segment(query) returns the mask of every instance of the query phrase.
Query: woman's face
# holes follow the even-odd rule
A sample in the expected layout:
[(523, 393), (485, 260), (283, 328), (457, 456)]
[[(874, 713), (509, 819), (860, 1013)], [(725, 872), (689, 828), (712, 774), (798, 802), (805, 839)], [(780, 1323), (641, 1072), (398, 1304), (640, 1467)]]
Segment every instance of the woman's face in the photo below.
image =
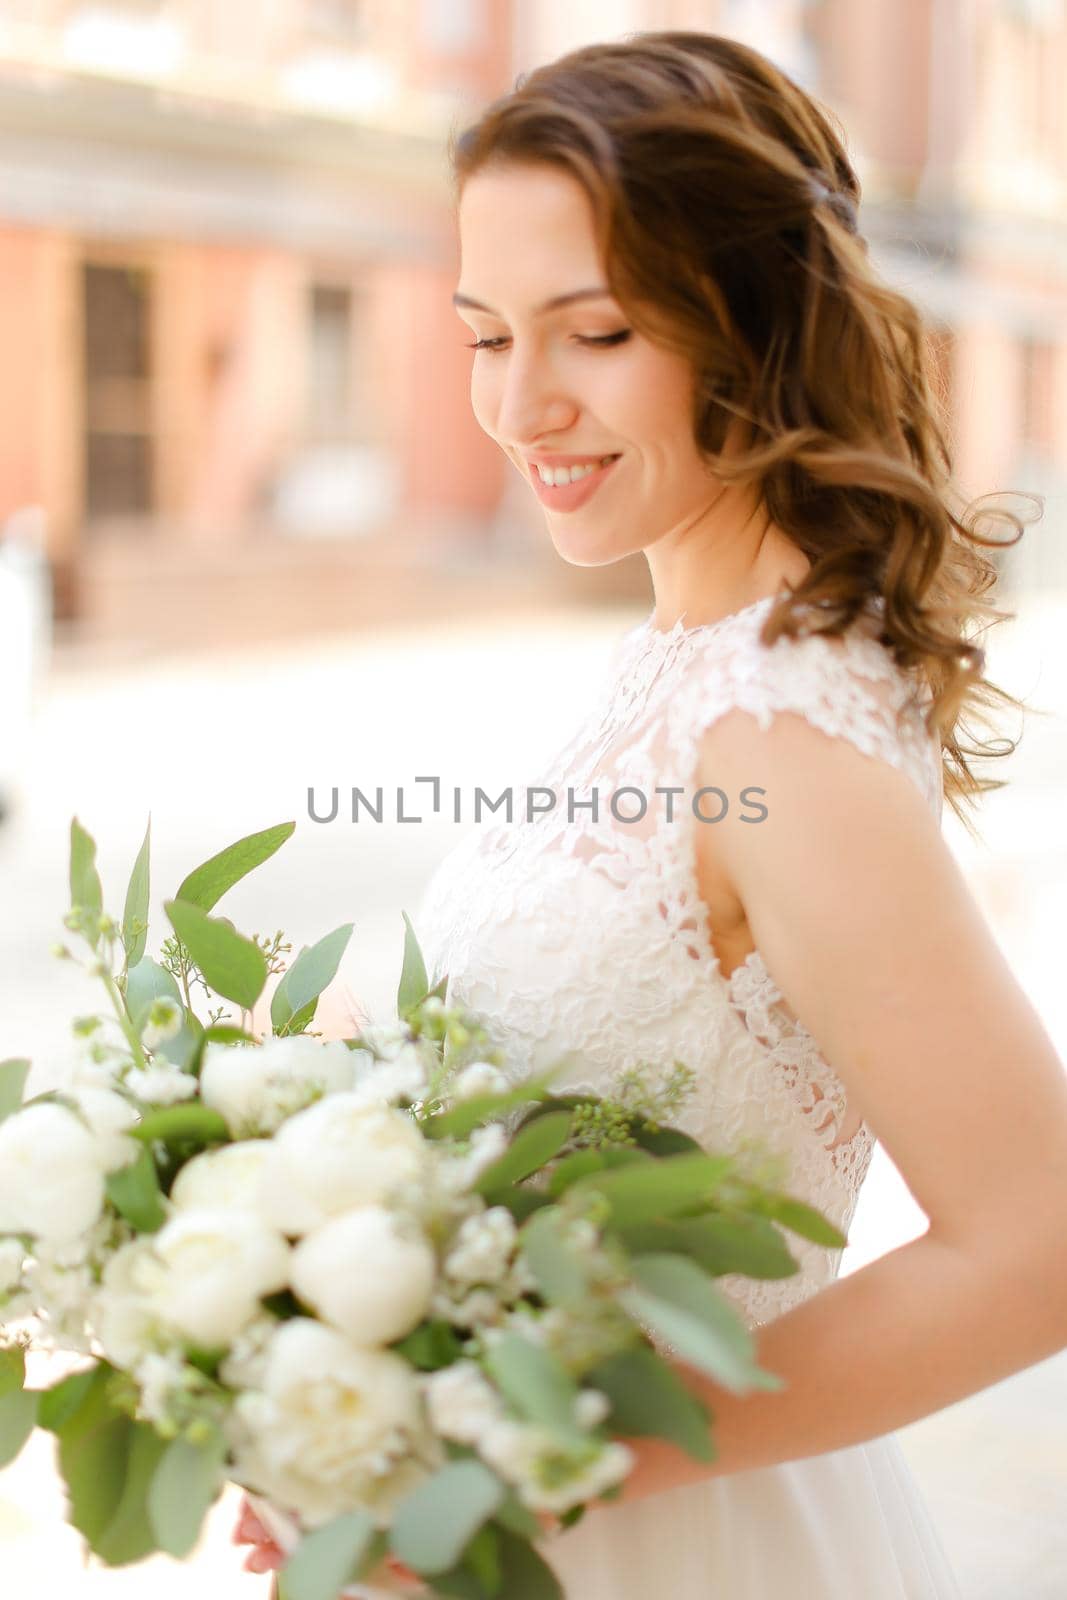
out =
[[(595, 239), (591, 205), (577, 180), (549, 166), (514, 165), (477, 171), (464, 185), (459, 208), (462, 271), (456, 297), (459, 314), (483, 344), (473, 355), (471, 398), (476, 419), (538, 493), (555, 547), (564, 559), (578, 566), (603, 565), (647, 548), (672, 531), (682, 532), (705, 512), (720, 487), (692, 437), (693, 373), (689, 362), (633, 330), (607, 286)], [(596, 464), (608, 455), (617, 459), (562, 487), (542, 483), (536, 464)], [(581, 292), (583, 297), (547, 309), (545, 303)]]

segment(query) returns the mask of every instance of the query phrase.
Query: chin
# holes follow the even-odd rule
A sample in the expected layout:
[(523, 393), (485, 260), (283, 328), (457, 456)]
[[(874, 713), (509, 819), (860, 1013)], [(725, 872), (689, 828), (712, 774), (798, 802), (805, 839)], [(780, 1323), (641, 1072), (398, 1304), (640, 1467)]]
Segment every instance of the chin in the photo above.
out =
[(629, 548), (620, 544), (618, 540), (602, 537), (583, 537), (575, 531), (550, 527), (549, 531), (556, 553), (568, 564), (576, 567), (593, 568), (614, 564), (633, 553)]

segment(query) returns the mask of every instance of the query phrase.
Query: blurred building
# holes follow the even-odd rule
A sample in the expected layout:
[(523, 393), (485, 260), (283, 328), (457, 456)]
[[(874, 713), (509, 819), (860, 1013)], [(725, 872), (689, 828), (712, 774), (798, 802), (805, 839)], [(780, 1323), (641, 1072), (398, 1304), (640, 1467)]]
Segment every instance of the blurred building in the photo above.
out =
[(1063, 494), (1067, 465), (1067, 133), (1059, 90), (1067, 75), (1067, 23), (1058, 0), (661, 0), (180, 0), (0, 0), (0, 326), (6, 366), (0, 392), (0, 519), (30, 504), (43, 508), (59, 617), (180, 637), (235, 624), (237, 606), (260, 632), (346, 625), (400, 611), (556, 591), (591, 599), (646, 592), (639, 560), (609, 574), (566, 569), (546, 546), (536, 505), (469, 414), (469, 356), (449, 300), (458, 267), (445, 156), (447, 134), (523, 70), (578, 44), (646, 28), (703, 28), (745, 37), (839, 112), (864, 182), (863, 228), (884, 271), (919, 302), (936, 332), (963, 485), (969, 493), (1022, 487), (1047, 495), (1046, 519), (1005, 562), (1017, 583), (1067, 585)]

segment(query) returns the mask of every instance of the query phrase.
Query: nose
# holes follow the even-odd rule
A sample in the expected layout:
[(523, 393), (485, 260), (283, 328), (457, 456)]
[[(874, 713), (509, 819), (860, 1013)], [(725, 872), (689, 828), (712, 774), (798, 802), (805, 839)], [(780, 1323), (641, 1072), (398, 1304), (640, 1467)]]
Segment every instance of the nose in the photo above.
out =
[(568, 428), (573, 424), (579, 409), (576, 399), (561, 385), (550, 361), (532, 349), (521, 353), (515, 345), (503, 359), (504, 367), (497, 411), (497, 435), (501, 441), (520, 447), (536, 444), (547, 434)]

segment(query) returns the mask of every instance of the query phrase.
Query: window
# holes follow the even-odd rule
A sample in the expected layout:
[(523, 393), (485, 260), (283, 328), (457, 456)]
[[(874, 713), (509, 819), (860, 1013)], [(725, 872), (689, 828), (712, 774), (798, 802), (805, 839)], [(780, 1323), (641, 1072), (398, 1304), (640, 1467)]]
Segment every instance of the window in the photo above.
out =
[(153, 508), (150, 320), (151, 308), (151, 281), (148, 272), (141, 267), (85, 263), (83, 275), (85, 459), (85, 509), (88, 517), (149, 514)]
[(350, 438), (352, 429), (352, 290), (347, 286), (317, 283), (311, 286), (310, 297), (308, 428), (313, 439), (320, 442)]

